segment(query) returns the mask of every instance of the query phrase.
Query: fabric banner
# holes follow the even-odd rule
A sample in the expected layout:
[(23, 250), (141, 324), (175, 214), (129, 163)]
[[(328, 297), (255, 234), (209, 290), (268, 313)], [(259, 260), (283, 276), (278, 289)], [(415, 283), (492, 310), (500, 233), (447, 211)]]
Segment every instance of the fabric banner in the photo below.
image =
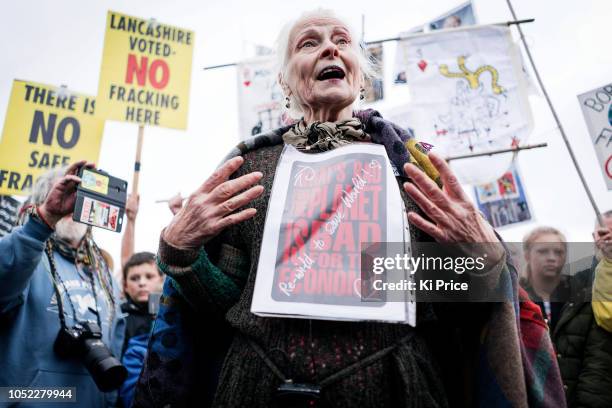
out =
[(373, 242), (406, 242), (407, 222), (398, 186), (383, 146), (370, 144), (355, 144), (318, 154), (307, 154), (299, 152), (291, 146), (286, 146), (278, 166), (270, 198), (251, 311), (256, 315), (338, 320), (373, 320), (415, 323), (416, 305), (410, 302), (363, 301), (361, 291), (361, 246)]
[(498, 228), (532, 220), (532, 216), (518, 170), (514, 163), (509, 170), (505, 173), (500, 178), (493, 182), (475, 186), (474, 191), (479, 209), (494, 228)]
[(9, 196), (4, 196), (0, 195), (0, 237), (4, 236), (11, 232), (15, 223), (17, 219), (17, 213), (21, 203), (17, 200)]
[[(399, 38), (404, 38), (408, 36), (423, 33), (426, 29), (429, 31), (433, 30), (463, 27), (478, 24), (471, 1), (459, 6), (447, 12), (428, 23), (424, 25), (413, 28), (398, 35)], [(394, 83), (399, 84), (406, 84), (406, 68), (408, 65), (408, 50), (406, 41), (398, 41), (396, 50), (394, 76)]]
[[(406, 68), (409, 62), (408, 59), (408, 44), (405, 40), (400, 40), (396, 42), (396, 50), (393, 75), (395, 85), (396, 84), (406, 84)], [(400, 38), (405, 38), (412, 35), (424, 33), (424, 26), (418, 26), (404, 32), (402, 32), (397, 36)]]
[(98, 92), (98, 115), (106, 119), (179, 129), (187, 129), (187, 124), (192, 58), (195, 35), (192, 31), (160, 23), (152, 19), (148, 20), (108, 11), (107, 18), (104, 45)]
[(612, 190), (612, 84), (609, 84), (580, 95), (578, 97), (589, 132), (594, 149), (598, 158), (600, 168), (608, 190)]
[(14, 80), (0, 143), (0, 194), (13, 195), (28, 195), (33, 184), (40, 175), (52, 168), (63, 166), (82, 159), (94, 162), (98, 161), (104, 126), (104, 121), (95, 116), (95, 97), (69, 92), (62, 88), (38, 83)]
[(283, 126), (291, 120), (280, 105), (285, 103), (283, 93), (276, 76), (276, 56), (261, 56), (241, 62), (237, 67), (237, 78), (240, 132), (240, 140), (270, 130)]
[[(437, 152), (446, 157), (485, 152), (497, 149), (510, 148), (525, 140), (532, 128), (532, 120), (517, 48), (513, 42), (509, 28), (501, 25), (489, 25), (436, 31), (405, 39), (408, 52), (407, 80), (412, 102), (413, 128), (418, 139), (433, 144)], [(462, 183), (479, 184), (498, 179), (509, 167), (513, 154), (506, 154), (452, 161), (452, 166)]]

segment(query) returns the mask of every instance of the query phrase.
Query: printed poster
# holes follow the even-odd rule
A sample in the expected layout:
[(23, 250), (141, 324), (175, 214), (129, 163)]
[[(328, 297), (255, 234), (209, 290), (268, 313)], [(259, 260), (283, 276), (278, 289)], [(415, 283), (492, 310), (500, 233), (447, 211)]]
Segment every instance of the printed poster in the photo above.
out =
[(494, 228), (497, 228), (523, 222), (531, 221), (532, 216), (517, 167), (514, 163), (510, 169), (494, 182), (474, 186), (474, 191), (479, 209)]
[(278, 166), (270, 199), (251, 310), (255, 315), (266, 316), (342, 320), (372, 320), (415, 323), (415, 303), (408, 302), (363, 301), (361, 291), (361, 244), (376, 242), (405, 242), (406, 217), (398, 186), (383, 146), (371, 144), (356, 144), (317, 154), (307, 154), (299, 152), (291, 146), (286, 146)]
[(455, 28), (473, 25), (477, 24), (477, 21), (471, 1), (459, 6), (447, 12), (428, 23), (428, 29), (433, 31), (443, 29)]
[(80, 218), (80, 222), (115, 231), (117, 230), (117, 225), (120, 208), (107, 203), (86, 197), (84, 197), (82, 210)]

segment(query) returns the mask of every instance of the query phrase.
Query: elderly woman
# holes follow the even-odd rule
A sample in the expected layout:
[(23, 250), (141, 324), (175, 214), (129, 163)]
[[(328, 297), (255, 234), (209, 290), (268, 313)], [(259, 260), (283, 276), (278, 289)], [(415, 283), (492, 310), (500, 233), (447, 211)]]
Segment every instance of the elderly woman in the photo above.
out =
[[(493, 304), (419, 304), (416, 329), (408, 325), (261, 317), (250, 313), (257, 274), (266, 272), (258, 270), (264, 226), (276, 169), (285, 144), (313, 154), (351, 143), (373, 143), (383, 145), (392, 164), (405, 172), (410, 181), (402, 185), (402, 198), (408, 211), (412, 242), (430, 241), (468, 243), (494, 243), (487, 253), (492, 272), (483, 277), (494, 287), (504, 278), (512, 291), (516, 272), (505, 264), (505, 252), (495, 233), (466, 197), (453, 173), (440, 157), (417, 150), (410, 134), (371, 111), (354, 112), (354, 104), (363, 94), (366, 77), (372, 70), (350, 27), (332, 13), (319, 10), (302, 16), (281, 32), (279, 57), (281, 64), (279, 80), (286, 97), (286, 108), (302, 118), (296, 123), (240, 143), (232, 158), (228, 160), (192, 194), (160, 236), (159, 266), (170, 276), (134, 406), (171, 403), (188, 404), (198, 400), (194, 390), (209, 387), (212, 368), (192, 361), (209, 361), (208, 356), (223, 347), (204, 345), (204, 341), (220, 341), (210, 322), (223, 316), (234, 330), (222, 367), (212, 406), (227, 407), (312, 406), (316, 398), (325, 406), (357, 407), (466, 406), (481, 402), (488, 406), (527, 406), (528, 398), (522, 368), (516, 317), (512, 302)], [(186, 318), (189, 308), (195, 308), (197, 315)], [(208, 377), (197, 380), (189, 372)], [(184, 321), (178, 322), (175, 307)], [(441, 190), (433, 179), (445, 185)]]

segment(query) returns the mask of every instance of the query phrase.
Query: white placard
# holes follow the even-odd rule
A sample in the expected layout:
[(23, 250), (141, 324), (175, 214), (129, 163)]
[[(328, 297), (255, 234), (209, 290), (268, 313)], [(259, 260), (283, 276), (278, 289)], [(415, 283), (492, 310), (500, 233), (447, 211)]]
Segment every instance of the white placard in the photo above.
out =
[(405, 322), (414, 326), (416, 322), (416, 304), (412, 302), (374, 302), (362, 301), (360, 260), (361, 244), (369, 242), (406, 242), (407, 221), (398, 185), (383, 146), (367, 143), (356, 143), (319, 154), (303, 154), (290, 146), (286, 146), (277, 168), (269, 203), (251, 311), (256, 315), (331, 320)]

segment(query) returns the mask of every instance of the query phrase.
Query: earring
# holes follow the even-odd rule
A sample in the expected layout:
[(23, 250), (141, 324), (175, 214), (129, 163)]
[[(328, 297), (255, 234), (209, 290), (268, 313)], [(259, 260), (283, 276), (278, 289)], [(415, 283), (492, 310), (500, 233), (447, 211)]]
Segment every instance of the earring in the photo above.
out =
[(288, 110), (290, 107), (290, 99), (287, 95), (287, 97), (285, 97), (285, 106)]
[(366, 91), (365, 88), (362, 87), (360, 90), (360, 100), (364, 100), (365, 99), (365, 95)]

